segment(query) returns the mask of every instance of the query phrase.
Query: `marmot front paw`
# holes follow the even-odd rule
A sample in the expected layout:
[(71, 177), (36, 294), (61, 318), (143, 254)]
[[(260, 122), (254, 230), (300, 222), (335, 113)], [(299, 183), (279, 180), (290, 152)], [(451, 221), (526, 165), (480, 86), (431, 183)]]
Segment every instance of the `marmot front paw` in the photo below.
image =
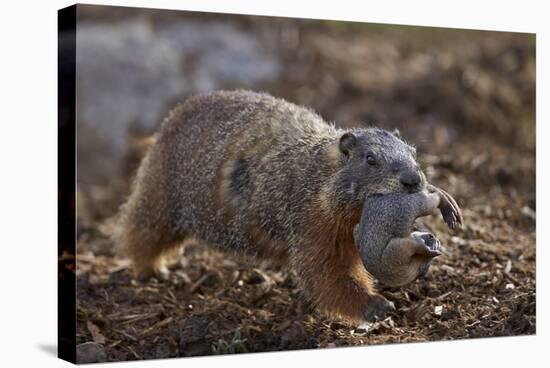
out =
[(367, 305), (363, 310), (363, 318), (368, 322), (375, 322), (384, 319), (387, 312), (396, 309), (393, 303), (389, 301), (381, 295), (373, 295), (369, 301)]

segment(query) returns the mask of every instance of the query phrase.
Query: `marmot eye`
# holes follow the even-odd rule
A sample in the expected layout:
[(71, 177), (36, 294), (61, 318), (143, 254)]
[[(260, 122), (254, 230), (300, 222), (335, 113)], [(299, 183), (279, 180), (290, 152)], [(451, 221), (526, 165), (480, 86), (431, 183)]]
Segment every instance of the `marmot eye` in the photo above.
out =
[(376, 165), (376, 161), (375, 157), (371, 154), (369, 154), (366, 156), (366, 160), (369, 165)]

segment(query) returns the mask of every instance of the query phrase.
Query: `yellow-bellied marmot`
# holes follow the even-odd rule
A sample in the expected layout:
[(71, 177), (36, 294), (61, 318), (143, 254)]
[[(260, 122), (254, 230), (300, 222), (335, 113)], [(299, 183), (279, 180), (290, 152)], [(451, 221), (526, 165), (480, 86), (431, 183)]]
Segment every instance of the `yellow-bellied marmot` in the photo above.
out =
[(389, 307), (390, 303), (374, 290), (371, 276), (364, 267), (353, 238), (353, 228), (359, 221), (364, 200), (372, 194), (417, 192), (426, 187), (426, 180), (415, 159), (415, 149), (390, 132), (374, 128), (342, 130), (328, 124), (312, 111), (266, 94), (239, 90), (218, 92), (189, 98), (172, 110), (161, 126), (138, 171), (131, 194), (119, 215), (115, 239), (124, 253), (131, 258), (137, 272), (143, 275), (164, 272), (163, 255), (176, 248), (187, 238), (199, 238), (214, 246), (276, 261), (289, 266), (294, 270), (311, 301), (323, 311), (352, 321), (373, 320)]

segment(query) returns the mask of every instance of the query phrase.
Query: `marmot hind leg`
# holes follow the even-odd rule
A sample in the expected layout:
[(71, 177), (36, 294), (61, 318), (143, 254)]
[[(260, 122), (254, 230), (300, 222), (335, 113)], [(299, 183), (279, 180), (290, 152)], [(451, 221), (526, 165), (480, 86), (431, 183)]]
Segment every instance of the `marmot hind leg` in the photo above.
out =
[(144, 280), (154, 277), (166, 279), (169, 273), (167, 264), (177, 256), (180, 256), (184, 241), (187, 237), (183, 234), (177, 235), (158, 229), (153, 229), (142, 226), (137, 226), (126, 223), (119, 225), (121, 227), (115, 239), (119, 253), (129, 258), (132, 262), (132, 266), (138, 278)]

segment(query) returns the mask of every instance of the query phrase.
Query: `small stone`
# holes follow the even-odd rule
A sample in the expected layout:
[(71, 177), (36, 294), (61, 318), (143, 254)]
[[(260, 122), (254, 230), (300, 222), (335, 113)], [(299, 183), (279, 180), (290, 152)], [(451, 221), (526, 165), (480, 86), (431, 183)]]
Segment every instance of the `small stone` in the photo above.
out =
[(362, 334), (368, 333), (376, 328), (378, 324), (376, 323), (372, 323), (366, 322), (356, 327), (355, 333)]
[(464, 239), (457, 236), (453, 236), (452, 238), (451, 236), (451, 242), (455, 244), (461, 245), (465, 245), (466, 243), (466, 241)]
[(523, 215), (528, 218), (535, 221), (536, 219), (536, 212), (528, 206), (524, 206), (521, 210), (522, 215)]
[(76, 352), (77, 364), (82, 364), (102, 362), (106, 362), (106, 354), (104, 346), (95, 342), (87, 342), (77, 345)]
[(515, 289), (515, 285), (513, 283), (509, 283), (505, 285), (505, 289), (510, 290), (511, 290)]
[(506, 273), (510, 273), (512, 266), (512, 264), (510, 260), (508, 260), (504, 269), (505, 274)]
[(210, 328), (215, 330), (218, 326), (212, 325), (207, 317), (194, 315), (184, 320), (180, 327), (179, 336), (179, 354), (186, 357), (189, 356), (198, 356), (211, 354), (211, 345), (209, 340), (204, 336), (211, 332)]

